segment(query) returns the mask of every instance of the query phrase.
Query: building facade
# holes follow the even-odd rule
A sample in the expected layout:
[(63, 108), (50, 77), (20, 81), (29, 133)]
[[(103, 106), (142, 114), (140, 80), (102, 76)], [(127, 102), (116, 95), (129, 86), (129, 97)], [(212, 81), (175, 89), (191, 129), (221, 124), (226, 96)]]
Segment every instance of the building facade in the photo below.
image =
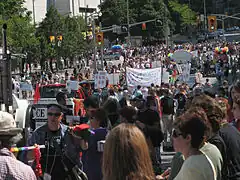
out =
[(33, 21), (37, 22), (35, 23), (37, 24), (42, 21), (45, 17), (45, 15), (47, 11), (47, 0), (26, 0), (24, 5), (27, 10), (32, 12), (32, 17)]
[(25, 6), (28, 10), (32, 12), (32, 16), (33, 20), (37, 24), (43, 20), (48, 9), (52, 6), (56, 8), (61, 15), (67, 15), (74, 16), (81, 15), (85, 16), (86, 14), (91, 13), (96, 10), (97, 10), (98, 5), (102, 2), (99, 0), (26, 0), (25, 2)]

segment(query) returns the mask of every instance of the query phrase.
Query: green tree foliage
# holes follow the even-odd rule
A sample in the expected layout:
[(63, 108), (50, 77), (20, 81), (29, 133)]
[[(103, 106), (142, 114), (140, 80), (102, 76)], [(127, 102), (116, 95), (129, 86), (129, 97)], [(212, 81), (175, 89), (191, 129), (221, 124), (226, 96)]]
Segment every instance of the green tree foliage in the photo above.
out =
[[(141, 25), (136, 26), (131, 28), (131, 35), (135, 36), (136, 35), (140, 35), (149, 37), (152, 36), (156, 37), (160, 37), (164, 34), (165, 29), (163, 25), (167, 25), (171, 24), (170, 14), (163, 0), (129, 0), (129, 16), (130, 24), (154, 19), (160, 19), (162, 22), (162, 24), (154, 23), (156, 22), (147, 23), (147, 31), (141, 31)], [(127, 25), (127, 0), (105, 0), (100, 4), (99, 8), (101, 9), (102, 15), (101, 20), (104, 27), (110, 26), (114, 24), (119, 25)], [(111, 32), (106, 35), (112, 39), (115, 39)]]
[[(50, 60), (50, 67), (51, 63), (54, 59), (58, 61), (62, 58), (72, 60), (82, 53), (86, 50), (87, 46), (82, 33), (85, 28), (84, 20), (80, 17), (74, 17), (64, 16), (66, 17), (60, 15), (55, 8), (51, 7), (48, 11), (45, 18), (39, 25), (37, 29), (37, 35), (39, 38), (41, 43), (40, 48), (41, 46), (41, 64), (43, 67), (46, 60)], [(50, 42), (50, 36), (55, 36), (55, 42)], [(59, 41), (58, 37), (61, 36), (63, 40)]]
[(20, 15), (26, 11), (27, 10), (23, 7), (24, 1), (25, 0), (1, 0), (0, 3), (0, 15), (2, 19), (8, 19), (16, 15)]
[(60, 52), (59, 52), (62, 58), (63, 57), (65, 59), (69, 58), (69, 59), (73, 60), (73, 58), (79, 55), (85, 51), (87, 47), (87, 45), (86, 41), (85, 41), (82, 33), (85, 29), (85, 23), (82, 17), (71, 17), (67, 16), (64, 20), (63, 35), (63, 40), (61, 44)]
[[(63, 18), (57, 11), (54, 7), (50, 7), (50, 8), (46, 14), (46, 16), (44, 20), (40, 23), (38, 28), (37, 29), (36, 34), (37, 36), (40, 40), (41, 55), (41, 59), (40, 63), (43, 68), (44, 66), (44, 62), (49, 59), (51, 60), (51, 63), (49, 64), (52, 64), (52, 60), (57, 58), (57, 47), (56, 49), (57, 43), (57, 38), (52, 42), (50, 42), (50, 36), (52, 36), (56, 37), (62, 34), (63, 28)], [(52, 68), (52, 67), (53, 66), (49, 67)]]
[[(25, 8), (23, 6), (24, 0), (2, 0), (0, 3), (0, 26), (2, 27), (3, 23), (6, 23), (8, 27), (7, 32), (7, 41), (9, 49), (12, 54), (23, 54), (27, 55), (27, 59), (26, 60), (30, 63), (34, 62), (34, 61), (38, 60), (39, 50), (39, 42), (37, 38), (35, 36), (35, 28), (31, 22), (30, 12), (27, 12)], [(0, 33), (0, 39), (2, 39), (2, 33)]]
[(169, 0), (169, 5), (172, 10), (178, 13), (179, 13), (180, 17), (181, 23), (182, 26), (191, 25), (195, 25), (196, 23), (196, 19), (197, 15), (194, 11), (190, 9), (188, 4), (181, 4), (176, 0), (171, 0), (170, 2)]

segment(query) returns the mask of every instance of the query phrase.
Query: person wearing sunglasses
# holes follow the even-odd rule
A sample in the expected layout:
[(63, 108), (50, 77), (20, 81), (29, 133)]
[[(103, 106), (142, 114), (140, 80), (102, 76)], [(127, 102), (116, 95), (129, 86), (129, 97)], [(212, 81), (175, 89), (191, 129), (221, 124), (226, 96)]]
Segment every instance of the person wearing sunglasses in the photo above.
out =
[[(220, 152), (216, 146), (209, 144), (211, 143), (206, 143), (206, 135), (209, 130), (209, 125), (207, 119), (206, 114), (202, 114), (202, 116), (198, 113), (200, 112), (189, 109), (188, 111), (178, 118), (174, 125), (175, 127), (172, 134), (174, 148), (177, 152), (181, 152), (185, 160), (182, 166), (180, 171), (174, 179), (175, 180), (187, 179), (202, 180), (214, 180), (221, 179), (221, 173), (222, 157)], [(216, 156), (213, 158), (213, 154)]]
[(76, 138), (71, 132), (71, 128), (65, 125), (61, 122), (63, 115), (61, 106), (58, 104), (49, 104), (47, 107), (47, 116), (48, 118), (47, 123), (35, 130), (30, 138), (29, 145), (35, 145), (33, 144), (43, 145), (47, 146), (43, 149), (41, 149), (41, 162), (43, 173), (43, 178), (47, 179), (47, 178), (51, 177), (51, 179), (65, 180), (68, 176), (69, 171), (66, 171), (66, 169), (70, 169), (72, 168), (66, 168), (63, 162), (67, 159), (71, 162), (71, 166), (76, 166), (82, 169), (82, 164), (80, 160), (80, 155), (79, 157), (81, 151), (87, 148), (87, 139), (80, 138)]

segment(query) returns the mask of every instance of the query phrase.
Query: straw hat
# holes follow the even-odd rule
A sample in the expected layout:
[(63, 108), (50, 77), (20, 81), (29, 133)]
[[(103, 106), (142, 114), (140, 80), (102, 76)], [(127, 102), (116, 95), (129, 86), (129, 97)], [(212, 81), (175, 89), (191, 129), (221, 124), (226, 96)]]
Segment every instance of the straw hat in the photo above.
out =
[(22, 129), (16, 127), (16, 123), (12, 115), (6, 112), (0, 111), (0, 136), (14, 136), (22, 132)]

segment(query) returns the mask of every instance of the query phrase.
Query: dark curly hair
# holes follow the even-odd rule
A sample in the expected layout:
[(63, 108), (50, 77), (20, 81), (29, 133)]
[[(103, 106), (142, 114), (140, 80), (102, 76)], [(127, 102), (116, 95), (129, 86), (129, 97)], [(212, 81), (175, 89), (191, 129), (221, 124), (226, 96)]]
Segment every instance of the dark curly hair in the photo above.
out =
[(220, 124), (221, 122), (225, 117), (225, 113), (219, 105), (216, 100), (212, 98), (209, 96), (203, 94), (203, 95), (198, 96), (194, 97), (191, 104), (193, 105), (191, 106), (196, 106), (200, 107), (204, 110), (211, 125), (212, 132), (214, 133), (218, 132), (220, 128)]
[(193, 148), (199, 149), (203, 144), (205, 140), (206, 134), (208, 134), (209, 127), (207, 124), (207, 117), (203, 109), (195, 107), (193, 108), (191, 108), (184, 113), (184, 114), (177, 118), (177, 119), (174, 124), (174, 126), (175, 128), (180, 130), (180, 131), (183, 135), (183, 137), (186, 137), (187, 135), (191, 135), (191, 144)]

